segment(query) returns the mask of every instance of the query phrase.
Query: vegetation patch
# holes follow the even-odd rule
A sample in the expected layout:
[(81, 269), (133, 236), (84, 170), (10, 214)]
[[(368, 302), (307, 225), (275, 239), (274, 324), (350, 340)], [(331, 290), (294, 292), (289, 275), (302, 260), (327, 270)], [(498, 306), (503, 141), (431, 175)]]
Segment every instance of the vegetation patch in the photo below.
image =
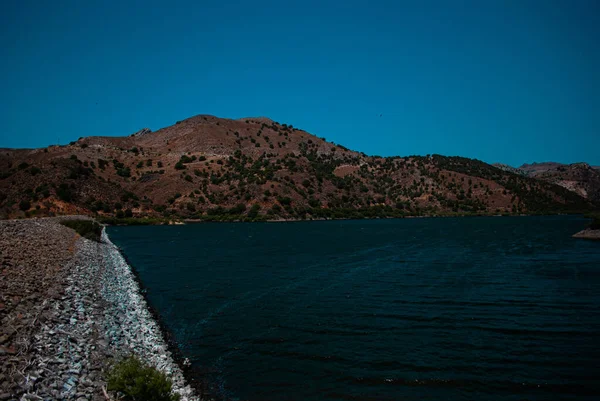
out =
[(97, 242), (101, 241), (102, 226), (96, 222), (92, 220), (63, 220), (61, 224), (74, 230), (83, 237)]
[(103, 217), (99, 217), (99, 219), (103, 224), (112, 225), (156, 225), (167, 224), (169, 221), (169, 219), (161, 218), (143, 217), (145, 218), (124, 217), (120, 218)]
[(163, 373), (154, 368), (147, 365), (134, 356), (132, 356), (118, 363), (110, 370), (107, 381), (109, 391), (116, 392), (122, 396), (118, 399), (135, 401), (139, 400), (148, 401), (178, 401), (181, 397), (177, 394), (172, 392), (172, 381)]
[(600, 213), (596, 214), (590, 214), (585, 216), (592, 219), (592, 221), (589, 226), (590, 229), (596, 230), (600, 230)]

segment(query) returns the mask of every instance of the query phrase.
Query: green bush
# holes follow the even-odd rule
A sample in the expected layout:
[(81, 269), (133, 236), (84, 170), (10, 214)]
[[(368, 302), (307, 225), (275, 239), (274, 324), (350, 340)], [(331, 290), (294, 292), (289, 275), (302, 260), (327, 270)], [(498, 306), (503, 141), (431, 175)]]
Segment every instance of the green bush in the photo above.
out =
[(125, 217), (119, 218), (107, 217), (99, 217), (99, 219), (103, 224), (114, 225), (152, 225), (165, 224), (169, 222), (169, 219), (148, 217), (138, 218), (133, 217), (131, 218)]
[(74, 230), (80, 235), (85, 238), (98, 242), (101, 240), (102, 226), (96, 222), (92, 220), (63, 220), (61, 224)]
[(596, 230), (600, 230), (600, 214), (592, 214), (585, 216), (592, 219), (592, 221), (589, 226), (590, 229)]
[(34, 166), (29, 169), (31, 175), (34, 176), (41, 173), (41, 169), (37, 167)]
[(131, 173), (130, 168), (126, 167), (125, 168), (121, 168), (117, 169), (117, 175), (121, 176), (126, 178), (131, 176)]
[(172, 392), (172, 382), (165, 374), (145, 364), (135, 357), (130, 357), (120, 362), (113, 367), (109, 373), (107, 381), (109, 391), (121, 393), (123, 397), (120, 399), (136, 401), (138, 400), (149, 401), (178, 401), (181, 397), (177, 394)]
[(259, 212), (261, 208), (259, 204), (254, 204), (248, 213), (248, 217), (252, 219), (258, 218)]
[(19, 208), (23, 211), (26, 211), (30, 209), (31, 208), (31, 204), (30, 202), (26, 200), (22, 200), (19, 204)]
[(70, 202), (73, 198), (73, 194), (69, 188), (68, 184), (62, 183), (56, 191), (57, 195), (59, 199), (66, 202)]
[(228, 210), (228, 213), (234, 215), (239, 215), (244, 213), (246, 209), (246, 205), (242, 203), (239, 204), (233, 207)]
[(291, 205), (292, 199), (288, 197), (278, 197), (277, 199), (279, 203), (283, 206), (287, 206)]

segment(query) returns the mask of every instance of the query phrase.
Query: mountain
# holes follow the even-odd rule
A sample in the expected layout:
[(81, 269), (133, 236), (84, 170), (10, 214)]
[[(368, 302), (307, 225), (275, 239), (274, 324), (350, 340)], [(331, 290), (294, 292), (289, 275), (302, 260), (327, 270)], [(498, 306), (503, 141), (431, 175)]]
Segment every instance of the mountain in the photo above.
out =
[(552, 162), (541, 163), (525, 164), (518, 168), (524, 172), (527, 176), (559, 185), (574, 192), (587, 199), (599, 203), (600, 201), (600, 171), (597, 167), (593, 167), (586, 163), (563, 164)]
[(505, 164), (499, 163), (494, 163), (493, 166), (502, 170), (505, 171), (520, 175), (527, 175), (526, 172), (518, 168), (513, 167)]
[(545, 162), (539, 163), (533, 162), (535, 163), (529, 164), (525, 163), (517, 169), (521, 171), (526, 175), (530, 176), (534, 176), (540, 173), (557, 169), (559, 167), (565, 166), (565, 164), (554, 162)]
[(554, 183), (503, 170), (477, 160), (436, 155), (400, 157), (368, 156), (329, 142), (289, 125), (277, 123), (267, 118), (224, 119), (200, 114), (154, 132), (146, 128), (126, 137), (86, 137), (65, 146), (51, 146), (40, 149), (0, 149), (0, 214), (5, 217), (78, 213), (96, 213), (102, 216), (155, 216), (212, 219), (263, 219), (369, 217), (469, 214), (581, 212), (596, 208), (591, 201)]

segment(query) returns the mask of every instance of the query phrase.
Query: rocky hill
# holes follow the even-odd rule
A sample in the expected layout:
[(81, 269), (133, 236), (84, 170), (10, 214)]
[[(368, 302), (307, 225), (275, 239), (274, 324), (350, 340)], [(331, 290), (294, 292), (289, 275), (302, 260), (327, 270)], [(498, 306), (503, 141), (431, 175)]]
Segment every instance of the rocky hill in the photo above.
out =
[(524, 174), (530, 176), (534, 176), (537, 174), (542, 173), (548, 171), (557, 169), (558, 167), (565, 166), (565, 164), (554, 162), (545, 162), (537, 163), (536, 162), (529, 164), (525, 163), (517, 169)]
[(600, 202), (600, 170), (586, 163), (563, 164), (551, 162), (541, 163), (525, 164), (518, 169), (522, 171), (528, 176), (559, 185), (576, 193), (585, 198), (598, 203)]
[(506, 164), (498, 163), (494, 163), (493, 166), (502, 170), (505, 171), (520, 175), (526, 175), (528, 174), (524, 171), (518, 168), (513, 167)]
[(402, 157), (371, 157), (332, 143), (289, 125), (277, 123), (267, 118), (224, 119), (201, 114), (155, 132), (145, 129), (126, 137), (86, 137), (65, 146), (52, 146), (40, 149), (0, 149), (0, 212), (3, 217), (84, 213), (112, 217), (147, 216), (231, 220), (369, 217), (470, 214), (581, 212), (596, 209), (592, 200), (554, 183), (504, 170), (473, 159), (435, 155)]

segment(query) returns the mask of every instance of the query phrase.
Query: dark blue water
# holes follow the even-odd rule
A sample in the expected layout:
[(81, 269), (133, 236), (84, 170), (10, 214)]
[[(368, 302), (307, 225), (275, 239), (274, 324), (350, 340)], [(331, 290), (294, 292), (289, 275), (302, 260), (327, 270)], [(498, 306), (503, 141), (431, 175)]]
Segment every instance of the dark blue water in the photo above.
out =
[(600, 243), (570, 238), (585, 225), (585, 219), (573, 217), (476, 218), (235, 224), (218, 223), (182, 226), (114, 227), (108, 231), (112, 240), (121, 247), (139, 274), (150, 299), (179, 343), (182, 351), (222, 396), (242, 400), (497, 400), (600, 399)]

